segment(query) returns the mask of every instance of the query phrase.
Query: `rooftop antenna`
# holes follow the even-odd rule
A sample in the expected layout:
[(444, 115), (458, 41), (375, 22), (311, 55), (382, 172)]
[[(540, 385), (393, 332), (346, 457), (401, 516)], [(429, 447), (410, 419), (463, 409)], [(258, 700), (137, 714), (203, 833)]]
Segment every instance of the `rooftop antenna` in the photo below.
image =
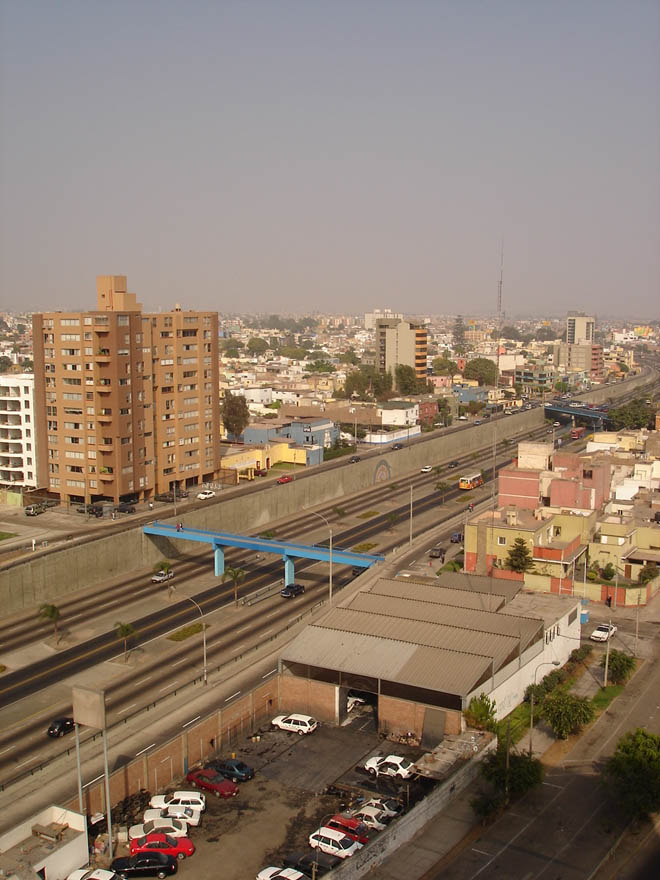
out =
[(497, 308), (497, 325), (498, 329), (497, 356), (497, 373), (496, 388), (499, 384), (500, 372), (500, 355), (502, 324), (502, 298), (503, 276), (503, 239), (502, 237), (501, 245), (500, 275), (498, 285)]

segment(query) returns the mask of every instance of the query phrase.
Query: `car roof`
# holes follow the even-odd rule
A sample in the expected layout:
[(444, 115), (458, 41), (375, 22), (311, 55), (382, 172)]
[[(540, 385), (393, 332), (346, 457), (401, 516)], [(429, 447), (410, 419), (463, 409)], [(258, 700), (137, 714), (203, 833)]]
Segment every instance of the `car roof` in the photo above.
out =
[(316, 834), (322, 834), (338, 841), (342, 840), (346, 838), (352, 841), (352, 839), (346, 834), (342, 832), (327, 826), (322, 826), (315, 831), (311, 833)]

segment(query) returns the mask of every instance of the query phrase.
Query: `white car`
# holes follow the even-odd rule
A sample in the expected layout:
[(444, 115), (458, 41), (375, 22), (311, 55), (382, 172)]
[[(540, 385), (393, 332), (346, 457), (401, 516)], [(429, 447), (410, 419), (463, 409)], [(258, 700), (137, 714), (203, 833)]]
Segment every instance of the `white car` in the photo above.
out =
[(362, 845), (347, 835), (328, 827), (322, 826), (309, 836), (309, 845), (313, 848), (317, 848), (323, 852), (337, 856), (342, 859), (353, 855), (361, 849)]
[(356, 694), (349, 693), (347, 697), (347, 712), (349, 713), (361, 705), (366, 704), (366, 699)]
[(160, 818), (138, 824), (130, 827), (128, 832), (129, 840), (148, 836), (146, 835), (154, 833), (168, 835), (175, 838), (188, 836), (188, 826), (186, 822), (180, 820)]
[(612, 624), (600, 624), (590, 635), (590, 640), (601, 642), (607, 642), (617, 631), (617, 627)]
[(383, 831), (391, 820), (391, 816), (374, 806), (363, 806), (352, 813), (352, 817), (357, 819), (364, 823), (368, 828), (378, 831)]
[(170, 569), (171, 570), (160, 570), (152, 575), (151, 580), (152, 583), (162, 583), (166, 582), (174, 577), (174, 571)]
[(67, 880), (119, 880), (118, 875), (112, 871), (100, 868), (84, 868), (76, 870), (69, 875)]
[(364, 809), (369, 807), (373, 807), (391, 817), (399, 816), (403, 811), (403, 806), (398, 800), (391, 798), (383, 797), (381, 798), (373, 798), (364, 803), (359, 809)]
[(460, 417), (459, 415), (457, 420), (462, 421), (468, 421), (468, 417), (464, 415), (461, 415)]
[(195, 791), (184, 791), (180, 790), (166, 795), (155, 795), (150, 799), (149, 806), (156, 809), (165, 809), (171, 806), (180, 807), (191, 807), (194, 809), (202, 811), (206, 809), (206, 795)]
[(204, 500), (209, 499), (215, 496), (215, 492), (211, 490), (205, 490), (197, 494), (197, 499)]
[(421, 473), (429, 473), (433, 470), (431, 465), (425, 465), (427, 466), (423, 466), (420, 470)]
[(558, 428), (556, 427), (561, 427), (561, 423), (557, 421), (556, 420), (553, 424), (553, 427)]
[(299, 871), (293, 868), (271, 867), (273, 866), (264, 868), (260, 871), (255, 880), (307, 880), (306, 876)]
[(152, 820), (161, 818), (182, 820), (191, 826), (199, 826), (201, 823), (201, 810), (188, 806), (181, 806), (171, 805), (168, 807), (160, 809), (157, 808), (145, 810), (143, 818), (143, 822), (147, 822)]
[(300, 735), (311, 733), (318, 728), (318, 722), (311, 716), (300, 714), (292, 714), (287, 716), (283, 715), (273, 718), (271, 722), (273, 726), (286, 731), (298, 733)]
[(380, 775), (389, 776), (405, 779), (411, 778), (416, 773), (413, 763), (407, 759), (399, 756), (390, 755), (386, 757), (373, 757), (367, 760), (365, 764), (365, 768), (367, 772), (374, 776)]

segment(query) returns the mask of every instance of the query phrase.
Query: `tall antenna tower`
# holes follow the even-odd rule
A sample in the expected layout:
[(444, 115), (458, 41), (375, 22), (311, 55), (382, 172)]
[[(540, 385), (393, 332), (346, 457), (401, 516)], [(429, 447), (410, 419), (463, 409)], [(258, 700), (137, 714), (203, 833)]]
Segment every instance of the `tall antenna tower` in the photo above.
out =
[(498, 331), (497, 336), (498, 340), (497, 345), (497, 373), (496, 388), (499, 384), (500, 370), (500, 352), (501, 342), (502, 320), (502, 298), (503, 276), (503, 240), (502, 238), (501, 247), (500, 273), (498, 285), (497, 308), (497, 325)]

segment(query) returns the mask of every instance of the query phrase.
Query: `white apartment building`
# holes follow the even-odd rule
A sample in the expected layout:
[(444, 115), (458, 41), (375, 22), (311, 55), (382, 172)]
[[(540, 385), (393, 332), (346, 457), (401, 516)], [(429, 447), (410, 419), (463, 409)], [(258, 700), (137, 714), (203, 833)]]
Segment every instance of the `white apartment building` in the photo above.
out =
[(36, 443), (34, 420), (34, 374), (1, 374), (0, 379), (0, 484), (4, 486), (24, 486), (35, 489), (38, 485), (37, 472)]

